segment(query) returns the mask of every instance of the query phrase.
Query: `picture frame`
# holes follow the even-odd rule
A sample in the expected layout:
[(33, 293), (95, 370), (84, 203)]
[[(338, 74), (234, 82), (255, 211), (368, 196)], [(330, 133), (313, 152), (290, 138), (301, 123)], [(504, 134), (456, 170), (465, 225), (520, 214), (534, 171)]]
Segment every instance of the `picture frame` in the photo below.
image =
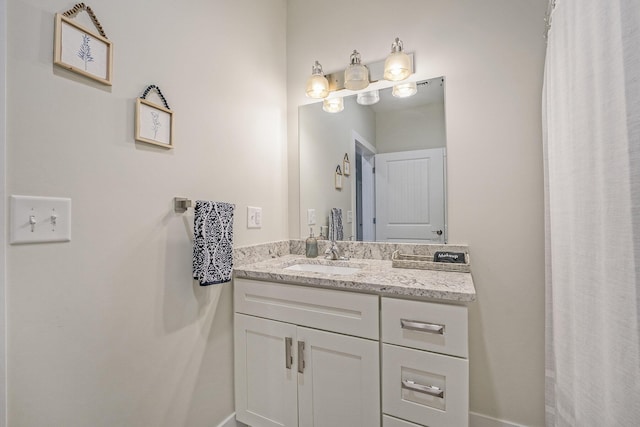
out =
[(174, 125), (173, 127), (174, 114), (172, 110), (163, 106), (155, 104), (142, 98), (136, 98), (135, 125), (135, 140), (141, 142), (158, 146), (167, 149), (173, 149), (173, 135)]
[(350, 176), (350, 163), (349, 158), (347, 153), (345, 153), (343, 161), (343, 175), (346, 176)]
[[(104, 36), (96, 33), (75, 22), (63, 14), (57, 13), (55, 17), (54, 46), (54, 64), (58, 66), (94, 80), (108, 86), (112, 86), (113, 54), (113, 44)], [(90, 13), (96, 23), (95, 15)]]
[(339, 164), (336, 168), (335, 175), (335, 187), (337, 190), (341, 190), (342, 188), (342, 178), (343, 176), (340, 165)]

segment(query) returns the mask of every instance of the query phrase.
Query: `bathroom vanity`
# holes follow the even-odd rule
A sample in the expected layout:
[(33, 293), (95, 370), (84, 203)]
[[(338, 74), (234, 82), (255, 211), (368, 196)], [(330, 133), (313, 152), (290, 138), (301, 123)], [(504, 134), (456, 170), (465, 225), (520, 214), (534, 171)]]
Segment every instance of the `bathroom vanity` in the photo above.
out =
[(329, 261), (294, 255), (280, 257), (235, 268), (234, 284), (235, 338), (235, 392), (237, 420), (252, 426), (372, 426), (397, 427), (420, 426), (468, 426), (468, 337), (467, 304), (476, 298), (471, 274), (392, 268), (390, 260), (354, 259), (347, 261)]

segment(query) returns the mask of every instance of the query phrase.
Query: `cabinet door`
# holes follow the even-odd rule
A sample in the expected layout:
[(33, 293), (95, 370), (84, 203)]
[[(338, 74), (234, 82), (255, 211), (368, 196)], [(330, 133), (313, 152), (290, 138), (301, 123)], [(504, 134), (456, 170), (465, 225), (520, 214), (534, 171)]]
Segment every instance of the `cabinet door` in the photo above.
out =
[[(238, 314), (235, 314), (235, 393), (236, 419), (253, 427), (271, 427), (280, 426), (293, 427), (298, 425), (297, 400), (297, 385), (296, 356), (293, 347), (296, 340), (296, 326), (280, 322)], [(287, 362), (287, 354), (291, 354), (291, 358)]]
[(303, 355), (298, 353), (299, 362), (305, 362), (298, 377), (299, 423), (300, 427), (334, 427), (338, 426), (363, 427), (380, 426), (381, 413), (380, 408), (379, 355), (379, 342), (327, 332), (298, 327), (297, 334), (299, 343), (304, 343)]

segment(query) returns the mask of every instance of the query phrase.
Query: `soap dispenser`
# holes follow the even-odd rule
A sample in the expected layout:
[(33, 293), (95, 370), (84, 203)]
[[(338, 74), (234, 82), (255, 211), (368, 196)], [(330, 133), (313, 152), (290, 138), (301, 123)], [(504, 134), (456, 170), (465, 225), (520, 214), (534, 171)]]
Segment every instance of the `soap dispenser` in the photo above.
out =
[(317, 257), (318, 253), (318, 247), (317, 240), (314, 236), (313, 230), (314, 229), (310, 228), (310, 235), (306, 240), (306, 257), (310, 258), (314, 258)]

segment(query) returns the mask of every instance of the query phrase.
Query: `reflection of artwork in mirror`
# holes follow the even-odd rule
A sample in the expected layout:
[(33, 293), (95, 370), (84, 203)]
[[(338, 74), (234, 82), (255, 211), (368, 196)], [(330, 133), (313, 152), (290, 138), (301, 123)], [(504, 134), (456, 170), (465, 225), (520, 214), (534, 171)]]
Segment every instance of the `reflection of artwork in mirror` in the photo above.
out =
[(339, 164), (336, 168), (335, 175), (335, 189), (341, 190), (342, 188), (342, 175), (343, 177)]
[(343, 172), (344, 176), (349, 176), (350, 174), (350, 163), (349, 158), (347, 153), (346, 153), (343, 160)]
[[(367, 106), (356, 104), (356, 96), (344, 97), (345, 109), (338, 115), (325, 113), (319, 103), (299, 107), (300, 199), (300, 218), (307, 218), (302, 214), (313, 208), (319, 213), (319, 225), (326, 225), (331, 208), (337, 207), (346, 212), (353, 211), (353, 222), (344, 224), (344, 238), (365, 241), (409, 242), (420, 243), (446, 243), (447, 235), (446, 212), (446, 143), (444, 97), (444, 77), (418, 82), (418, 93), (410, 98), (393, 98), (390, 88), (380, 90), (380, 102)], [(345, 182), (341, 191), (336, 191), (320, 179), (327, 167), (334, 167), (336, 155), (353, 161), (348, 167), (352, 179)], [(306, 230), (306, 225), (301, 225), (301, 236)]]

